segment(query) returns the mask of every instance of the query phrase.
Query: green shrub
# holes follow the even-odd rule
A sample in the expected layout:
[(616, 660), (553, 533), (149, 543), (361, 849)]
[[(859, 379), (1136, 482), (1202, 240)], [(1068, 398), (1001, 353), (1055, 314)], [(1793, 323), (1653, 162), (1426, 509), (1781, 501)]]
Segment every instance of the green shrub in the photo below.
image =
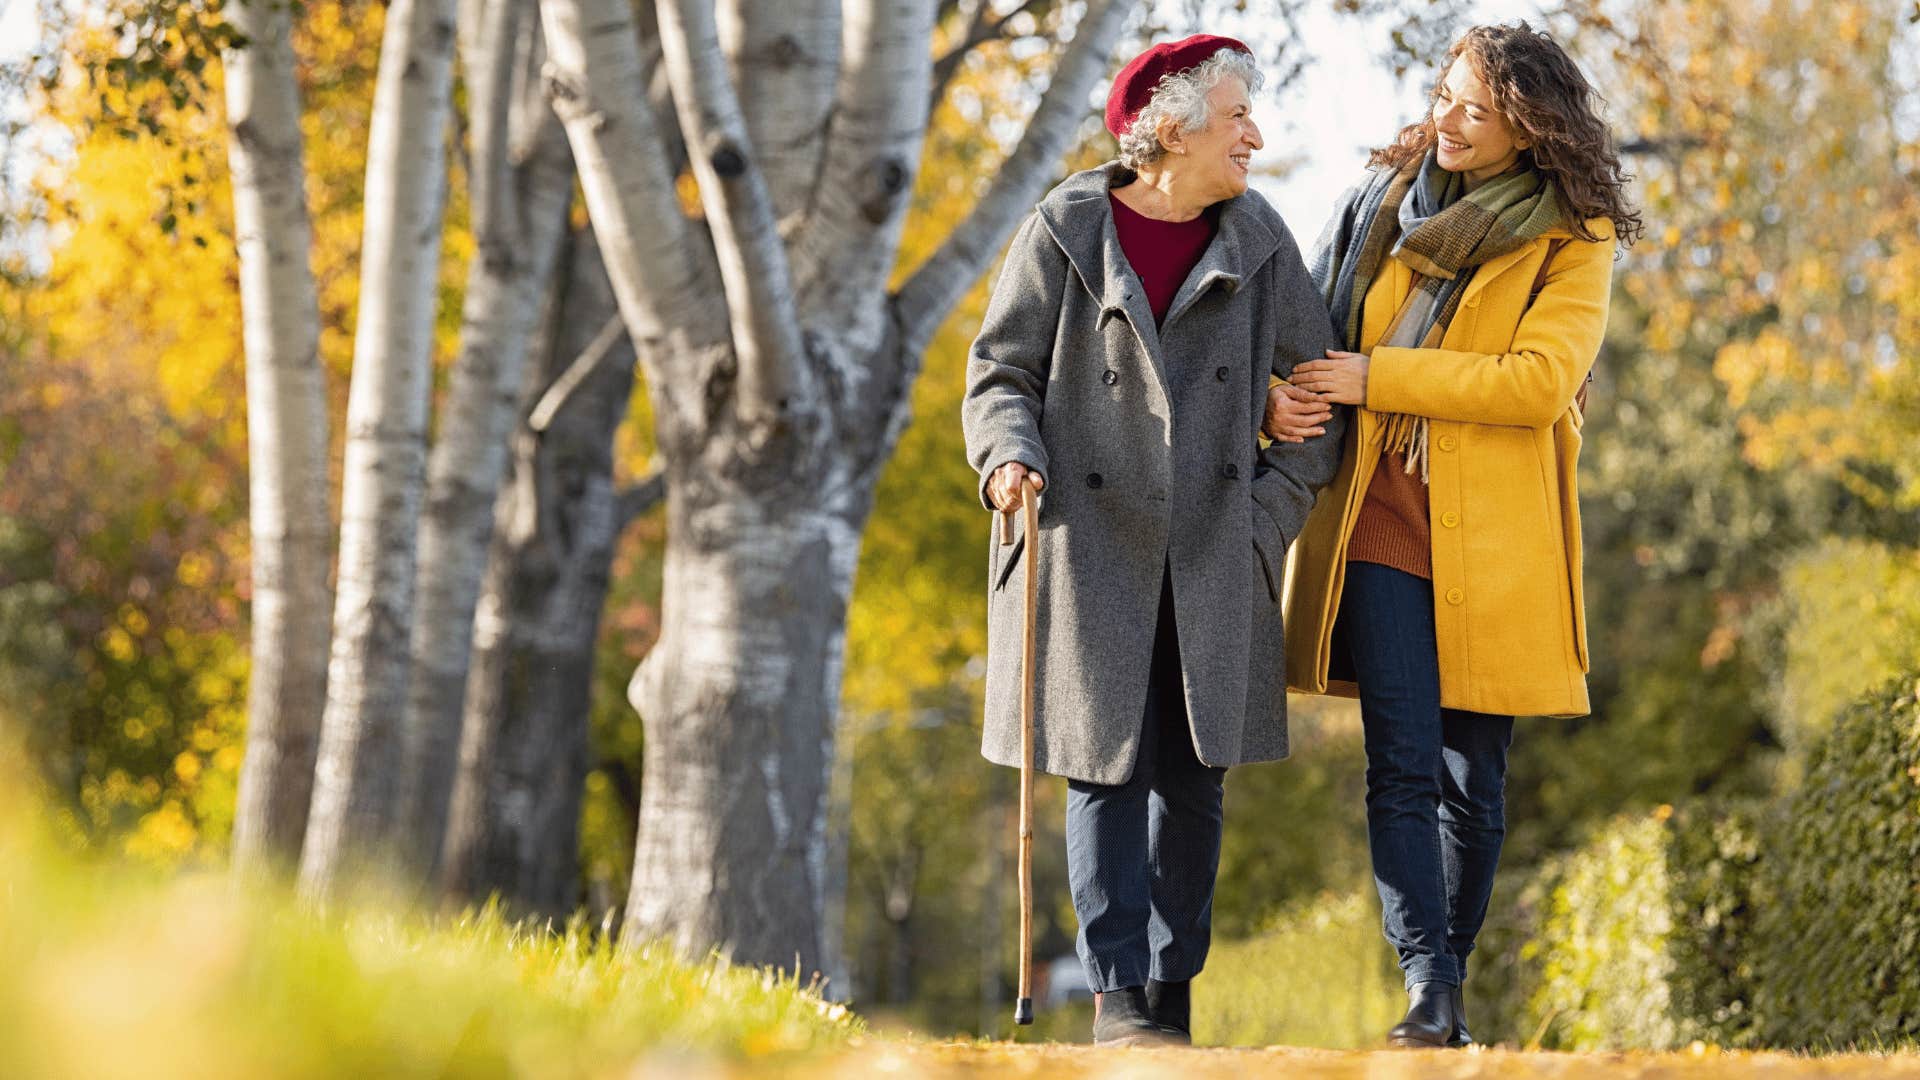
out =
[(1820, 1047), (1909, 1042), (1920, 1037), (1920, 699), (1920, 683), (1911, 674), (1860, 700), (1846, 711), (1811, 756), (1803, 784), (1789, 797), (1779, 840), (1768, 854), (1775, 901), (1762, 912), (1759, 929), (1764, 1035), (1771, 1044)]
[(1194, 1037), (1202, 1045), (1255, 1046), (1280, 1045), (1337, 1048), (1376, 1046), (1404, 1013), (1406, 1001), (1400, 973), (1381, 934), (1379, 906), (1370, 889), (1363, 893), (1323, 896), (1282, 911), (1260, 934), (1242, 941), (1215, 945), (1204, 973), (1194, 982)]
[(1755, 1037), (1751, 926), (1755, 911), (1761, 811), (1753, 804), (1708, 802), (1681, 814), (1664, 807), (1652, 815), (1618, 819), (1599, 831), (1588, 844), (1539, 868), (1521, 890), (1513, 910), (1519, 919), (1491, 934), (1469, 983), (1479, 990), (1487, 1037), (1567, 1049), (1671, 1048), (1697, 1041), (1733, 1046), (1749, 1045)]
[(1779, 625), (1784, 656), (1779, 675), (1778, 725), (1781, 740), (1798, 753), (1807, 753), (1831, 727), (1837, 715), (1852, 702), (1904, 671), (1920, 670), (1920, 551), (1895, 549), (1861, 540), (1829, 540), (1795, 557), (1782, 571), (1779, 610), (1772, 614)]

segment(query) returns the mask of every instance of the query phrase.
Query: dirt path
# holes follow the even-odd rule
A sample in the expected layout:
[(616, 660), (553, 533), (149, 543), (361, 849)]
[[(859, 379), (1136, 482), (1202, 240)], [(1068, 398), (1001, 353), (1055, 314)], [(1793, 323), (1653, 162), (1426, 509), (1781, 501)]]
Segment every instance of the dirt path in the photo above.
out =
[(1695, 1052), (1570, 1054), (1508, 1051), (1354, 1052), (1295, 1049), (1093, 1050), (1087, 1047), (878, 1041), (843, 1056), (812, 1063), (792, 1075), (883, 1080), (893, 1077), (1043, 1076), (1048, 1078), (1283, 1077), (1309, 1080), (1401, 1080), (1538, 1077), (1560, 1080), (1626, 1080), (1630, 1078), (1692, 1080), (1758, 1077), (1781, 1080), (1821, 1077), (1845, 1077), (1863, 1080), (1920, 1080), (1920, 1054), (1806, 1057), (1783, 1054), (1726, 1053), (1707, 1048)]

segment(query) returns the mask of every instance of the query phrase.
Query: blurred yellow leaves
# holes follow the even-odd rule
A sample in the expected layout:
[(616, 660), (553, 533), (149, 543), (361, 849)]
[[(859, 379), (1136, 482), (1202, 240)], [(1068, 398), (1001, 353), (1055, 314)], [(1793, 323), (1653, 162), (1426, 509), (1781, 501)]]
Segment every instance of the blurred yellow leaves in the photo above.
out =
[[(1920, 506), (1920, 388), (1920, 156), (1912, 129), (1896, 133), (1887, 116), (1898, 87), (1889, 61), (1900, 26), (1885, 5), (1844, 0), (1815, 9), (1781, 0), (1758, 4), (1700, 0), (1689, 4), (1639, 7), (1652, 49), (1618, 54), (1625, 91), (1642, 100), (1643, 136), (1674, 149), (1639, 158), (1648, 235), (1631, 256), (1623, 286), (1649, 310), (1645, 345), (1660, 352), (1705, 350), (1734, 410), (1746, 460), (1762, 469), (1802, 469), (1830, 477), (1875, 506)], [(1660, 54), (1679, 58), (1672, 69), (1661, 66)]]

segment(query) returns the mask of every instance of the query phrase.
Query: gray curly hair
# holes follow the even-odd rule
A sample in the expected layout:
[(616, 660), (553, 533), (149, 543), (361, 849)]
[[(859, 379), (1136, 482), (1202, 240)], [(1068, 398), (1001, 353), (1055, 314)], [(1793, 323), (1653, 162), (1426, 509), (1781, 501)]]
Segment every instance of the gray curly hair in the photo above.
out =
[(1206, 95), (1225, 78), (1237, 78), (1243, 83), (1250, 97), (1261, 90), (1264, 78), (1250, 54), (1231, 48), (1222, 48), (1196, 67), (1164, 76), (1127, 131), (1119, 137), (1119, 160), (1126, 168), (1136, 171), (1161, 159), (1168, 153), (1157, 134), (1162, 123), (1171, 121), (1179, 134), (1186, 135), (1204, 128), (1210, 119)]

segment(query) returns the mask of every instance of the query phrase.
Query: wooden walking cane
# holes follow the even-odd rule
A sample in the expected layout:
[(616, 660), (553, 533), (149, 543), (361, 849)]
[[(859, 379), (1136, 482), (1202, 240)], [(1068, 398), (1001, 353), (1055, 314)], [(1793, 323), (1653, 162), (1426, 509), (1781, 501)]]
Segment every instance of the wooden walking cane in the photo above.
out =
[[(1033, 771), (1034, 767), (1034, 676), (1036, 645), (1037, 565), (1037, 503), (1031, 474), (1021, 482), (1021, 508), (1024, 524), (1026, 565), (1025, 570), (1022, 658), (1021, 731), (1021, 758), (1018, 840), (1018, 885), (1020, 897), (1020, 956), (1015, 1024), (1032, 1025), (1034, 1015), (1032, 996), (1032, 929), (1033, 901), (1031, 877)], [(1013, 512), (1002, 514), (1000, 542), (1004, 546), (1013, 542)]]

